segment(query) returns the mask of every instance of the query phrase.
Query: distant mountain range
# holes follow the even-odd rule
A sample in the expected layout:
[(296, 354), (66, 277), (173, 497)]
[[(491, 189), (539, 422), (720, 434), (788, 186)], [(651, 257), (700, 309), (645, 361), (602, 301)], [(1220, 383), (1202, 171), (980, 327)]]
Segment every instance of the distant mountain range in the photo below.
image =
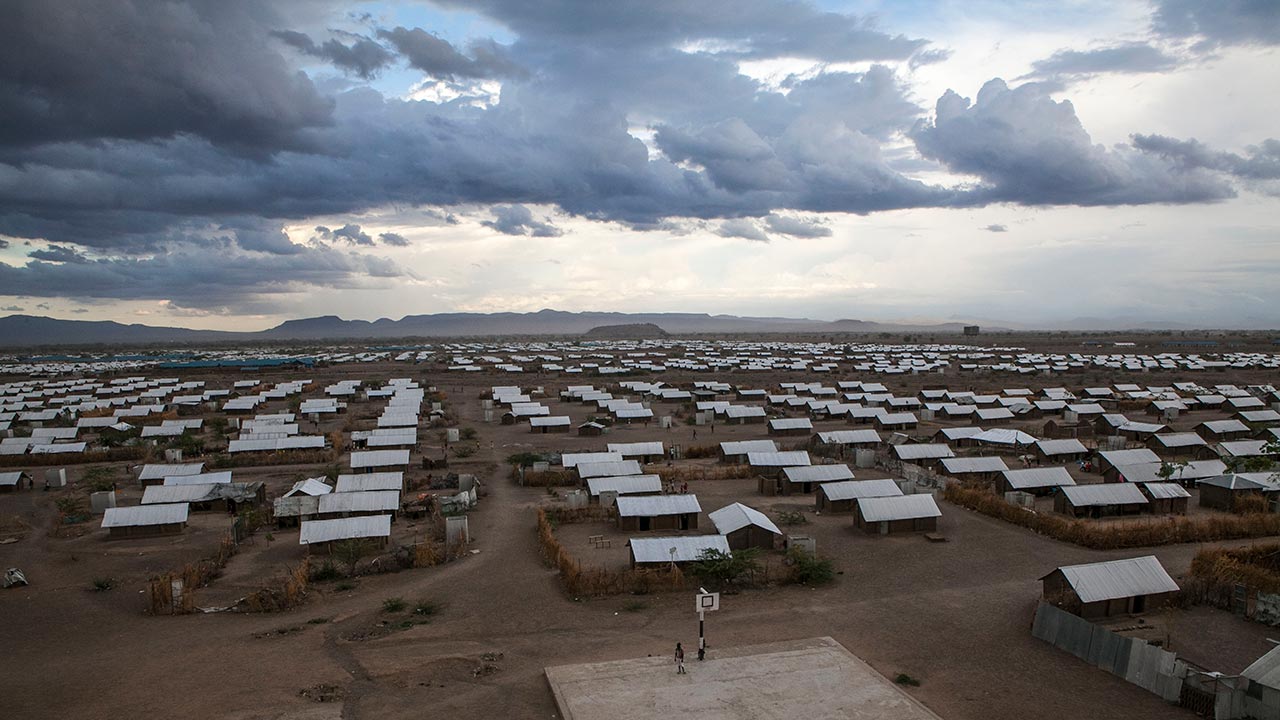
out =
[[(953, 322), (933, 324), (886, 323), (849, 319), (830, 321), (775, 317), (747, 317), (686, 313), (571, 312), (544, 310), (531, 313), (448, 313), (407, 316), (399, 320), (344, 320), (334, 315), (287, 321), (275, 327), (257, 332), (229, 332), (115, 323), (111, 321), (80, 321), (21, 315), (0, 318), (0, 348), (44, 346), (182, 344), (259, 341), (380, 340), (416, 338), (500, 336), (582, 336), (596, 329), (623, 326), (653, 325), (672, 335), (711, 334), (779, 333), (825, 334), (829, 333), (960, 334), (967, 323)], [(1172, 323), (1102, 321), (1086, 317), (1053, 327), (1038, 328), (978, 321), (984, 332), (1043, 329), (1080, 331), (1178, 329), (1182, 326)]]

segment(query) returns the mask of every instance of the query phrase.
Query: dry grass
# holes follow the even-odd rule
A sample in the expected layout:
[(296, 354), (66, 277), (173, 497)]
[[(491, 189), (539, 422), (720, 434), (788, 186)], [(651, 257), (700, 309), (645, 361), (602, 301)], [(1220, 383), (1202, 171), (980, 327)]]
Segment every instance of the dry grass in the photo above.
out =
[(1267, 543), (1240, 548), (1206, 548), (1197, 553), (1191, 564), (1191, 575), (1212, 585), (1233, 587), (1237, 584), (1243, 584), (1255, 591), (1280, 595), (1280, 543)]
[(305, 600), (310, 574), (309, 558), (304, 558), (301, 562), (289, 569), (280, 585), (261, 588), (247, 596), (243, 601), (243, 607), (250, 612), (277, 612), (299, 606)]
[(1173, 516), (1148, 522), (1103, 524), (1033, 511), (1009, 504), (988, 488), (952, 483), (945, 488), (943, 496), (948, 502), (1030, 529), (1039, 534), (1092, 549), (1106, 550), (1194, 542), (1206, 542), (1280, 535), (1280, 515), (1269, 513), (1252, 513), (1227, 516), (1203, 516), (1199, 517)]
[[(529, 487), (565, 487), (578, 485), (579, 481), (576, 475), (566, 470), (533, 471), (526, 468), (522, 484)], [(513, 468), (513, 474), (519, 483), (518, 468)]]
[(716, 480), (739, 479), (754, 477), (758, 472), (749, 465), (742, 465), (727, 465), (684, 467), (671, 466), (658, 469), (657, 473), (664, 483), (680, 483), (699, 480)]

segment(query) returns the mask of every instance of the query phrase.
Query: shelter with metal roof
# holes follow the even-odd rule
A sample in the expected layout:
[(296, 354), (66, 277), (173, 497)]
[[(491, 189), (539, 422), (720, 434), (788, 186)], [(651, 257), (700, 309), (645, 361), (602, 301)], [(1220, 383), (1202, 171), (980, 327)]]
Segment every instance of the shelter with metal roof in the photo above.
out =
[(677, 565), (698, 561), (707, 550), (711, 550), (726, 554), (733, 553), (724, 535), (694, 535), (686, 536), (643, 538), (632, 538), (629, 542), (631, 553), (631, 562), (633, 566), (648, 566), (652, 567), (673, 564)]
[(899, 485), (892, 479), (883, 478), (867, 480), (852, 480), (820, 484), (815, 499), (815, 510), (820, 512), (841, 513), (855, 510), (858, 502), (864, 498), (885, 497), (893, 497), (903, 495)]
[(1166, 604), (1180, 588), (1154, 556), (1142, 557), (1061, 567), (1042, 577), (1043, 600), (1084, 618), (1104, 617), (1119, 614), (1141, 613)]
[(740, 503), (733, 503), (710, 513), (708, 516), (718, 533), (726, 537), (730, 547), (735, 550), (753, 547), (769, 550), (773, 549), (783, 535), (780, 529), (765, 515), (759, 511)]
[(109, 537), (113, 539), (120, 538), (148, 537), (176, 534), (180, 534), (187, 524), (189, 507), (185, 501), (179, 503), (142, 505), (138, 506), (107, 508), (104, 512), (101, 527), (108, 529)]
[(624, 531), (680, 530), (689, 530), (696, 529), (701, 508), (695, 495), (683, 495), (635, 496), (622, 496), (617, 499), (618, 527)]
[(906, 532), (934, 532), (937, 528), (937, 519), (941, 516), (941, 512), (931, 494), (921, 494), (881, 497), (872, 497), (861, 499), (854, 514), (854, 525), (869, 534), (890, 534)]
[(1076, 517), (1098, 517), (1139, 513), (1146, 509), (1149, 501), (1135, 484), (1101, 484), (1068, 486), (1062, 487), (1055, 497), (1054, 507), (1057, 512)]

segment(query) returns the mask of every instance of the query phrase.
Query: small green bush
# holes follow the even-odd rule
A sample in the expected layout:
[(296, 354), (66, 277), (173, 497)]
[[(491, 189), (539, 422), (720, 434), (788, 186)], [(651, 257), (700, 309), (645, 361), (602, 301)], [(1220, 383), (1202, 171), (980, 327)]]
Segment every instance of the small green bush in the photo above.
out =
[(440, 610), (440, 606), (437, 602), (429, 600), (419, 601), (414, 607), (413, 613), (417, 615), (428, 616), (434, 615)]
[(918, 687), (922, 684), (919, 680), (905, 673), (898, 673), (894, 679), (895, 684), (914, 687)]
[(396, 597), (394, 598), (388, 598), (383, 601), (382, 606), (383, 611), (389, 613), (394, 613), (403, 611), (406, 607), (406, 603), (402, 598)]
[(792, 580), (799, 584), (814, 586), (830, 583), (835, 577), (833, 563), (828, 559), (819, 558), (800, 548), (793, 548), (787, 556), (792, 568)]
[(103, 592), (111, 590), (115, 584), (113, 578), (95, 578), (92, 582), (94, 591)]

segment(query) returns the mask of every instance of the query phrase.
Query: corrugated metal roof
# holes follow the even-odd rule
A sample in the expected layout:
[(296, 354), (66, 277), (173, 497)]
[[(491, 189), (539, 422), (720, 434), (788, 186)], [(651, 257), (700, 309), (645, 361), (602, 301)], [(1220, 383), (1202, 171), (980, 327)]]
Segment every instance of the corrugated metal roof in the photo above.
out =
[(673, 561), (679, 563), (696, 561), (707, 550), (713, 550), (728, 554), (732, 554), (726, 537), (722, 535), (699, 535), (694, 536), (659, 537), (653, 538), (631, 538), (630, 544), (633, 557), (636, 563), (668, 563)]
[(1126, 483), (1107, 483), (1090, 485), (1065, 486), (1060, 489), (1074, 507), (1114, 505), (1147, 504), (1148, 500), (1135, 485)]
[(899, 496), (864, 498), (858, 502), (858, 511), (865, 522), (878, 522), (936, 517), (941, 517), (941, 512), (931, 494), (916, 494)]
[(1179, 587), (1153, 555), (1134, 558), (1062, 567), (1058, 568), (1082, 602), (1089, 603), (1115, 599), (1179, 591)]
[(167, 477), (199, 474), (203, 471), (204, 463), (191, 463), (187, 464), (148, 464), (144, 465), (139, 475), (139, 480), (161, 480)]
[(1242, 676), (1259, 684), (1274, 689), (1280, 689), (1280, 645), (1273, 648), (1255, 661), (1242, 671)]
[(1199, 485), (1207, 485), (1236, 490), (1260, 490), (1273, 491), (1279, 489), (1276, 484), (1268, 481), (1270, 473), (1250, 473), (1246, 474), (1227, 474), (1200, 479)]
[(287, 498), (297, 496), (306, 496), (315, 497), (333, 492), (333, 488), (323, 481), (323, 478), (310, 478), (296, 482), (288, 492), (283, 497)]
[(1065, 467), (1041, 467), (1034, 468), (1011, 470), (1006, 470), (1002, 475), (1015, 490), (1055, 487), (1072, 486), (1076, 484)]
[(769, 427), (774, 430), (811, 430), (813, 426), (811, 421), (806, 418), (781, 418), (769, 420)]
[(620, 453), (608, 452), (593, 452), (589, 453), (564, 453), (561, 458), (561, 463), (564, 468), (569, 469), (574, 467), (580, 463), (591, 463), (614, 462), (623, 461), (624, 459)]
[(1109, 451), (1100, 451), (1099, 456), (1105, 461), (1113, 466), (1133, 465), (1152, 462), (1160, 462), (1160, 458), (1152, 450), (1145, 448)]
[(1001, 472), (1008, 469), (1003, 459), (998, 457), (955, 457), (951, 458), (945, 458), (941, 461), (944, 468), (950, 474), (985, 473)]
[(105, 509), (101, 528), (148, 526), (181, 523), (185, 523), (188, 518), (189, 507), (187, 503), (182, 503), (143, 505), (139, 506), (110, 508)]
[(318, 512), (322, 513), (395, 511), (399, 509), (400, 499), (400, 493), (398, 489), (357, 492), (336, 492), (319, 496)]
[(695, 494), (680, 495), (621, 497), (617, 498), (617, 506), (619, 517), (650, 517), (664, 515), (676, 515), (702, 512)]
[(587, 483), (590, 495), (596, 496), (603, 492), (612, 491), (620, 495), (660, 493), (662, 489), (662, 483), (659, 475), (643, 475), (607, 476), (588, 478)]
[(832, 501), (880, 497), (895, 497), (903, 494), (897, 483), (893, 479), (884, 479), (857, 480), (827, 483), (820, 486), (820, 492), (824, 493), (827, 498)]
[(748, 441), (734, 441), (722, 442), (720, 445), (722, 454), (729, 456), (736, 455), (745, 455), (749, 453), (760, 452), (777, 452), (777, 447), (773, 440), (750, 440)]
[(1175, 433), (1157, 434), (1154, 439), (1160, 444), (1165, 447), (1171, 448), (1203, 446), (1208, 444), (1199, 435), (1193, 432), (1179, 432)]
[(323, 520), (308, 520), (301, 523), (299, 543), (303, 545), (340, 540), (374, 537), (389, 537), (391, 533), (391, 524), (392, 516), (388, 514)]
[(1162, 482), (1143, 483), (1141, 486), (1153, 499), (1166, 499), (1189, 498), (1191, 494), (1185, 489), (1176, 483)]
[(779, 535), (783, 534), (769, 518), (759, 511), (740, 503), (733, 503), (707, 515), (720, 534), (726, 535), (745, 527), (753, 525)]
[(568, 416), (536, 416), (529, 419), (531, 427), (548, 427), (569, 426), (571, 423), (571, 418)]
[(755, 467), (787, 467), (809, 465), (811, 461), (806, 451), (788, 451), (786, 452), (751, 452), (747, 453), (748, 464)]
[(850, 480), (854, 479), (854, 474), (848, 466), (843, 464), (832, 464), (828, 465), (815, 465), (784, 467), (783, 473), (787, 480), (794, 483), (823, 483)]
[(882, 442), (880, 435), (874, 430), (866, 429), (864, 430), (847, 430), (824, 432), (818, 433), (819, 439), (822, 443), (835, 444), (870, 444)]
[(364, 492), (382, 490), (401, 490), (403, 486), (403, 471), (353, 474), (340, 474), (336, 480), (335, 492), (341, 493)]
[(1020, 430), (1008, 429), (989, 429), (971, 437), (973, 441), (1005, 445), (1029, 445), (1036, 442), (1036, 438)]
[(410, 451), (406, 449), (393, 450), (357, 451), (351, 453), (350, 466), (354, 469), (369, 467), (389, 467), (408, 466), (410, 459)]
[(1039, 440), (1034, 444), (1047, 456), (1057, 455), (1080, 454), (1086, 453), (1087, 449), (1078, 439), (1072, 438), (1066, 439)]
[(1208, 421), (1201, 423), (1201, 426), (1212, 432), (1219, 434), (1233, 432), (1248, 432), (1249, 427), (1239, 420), (1231, 419), (1226, 420)]
[(166, 476), (163, 481), (163, 486), (173, 486), (191, 484), (224, 484), (233, 482), (232, 475), (232, 471), (218, 471), (206, 473), (200, 473), (188, 475), (182, 475)]
[(661, 441), (653, 442), (613, 443), (608, 443), (607, 447), (609, 453), (615, 453), (620, 454), (623, 458), (652, 455), (660, 456), (665, 454), (663, 443)]
[(954, 457), (954, 453), (950, 447), (944, 444), (934, 444), (906, 444), (894, 446), (894, 451), (900, 460), (910, 460), (933, 459)]
[(19, 471), (15, 472), (8, 472), (0, 473), (0, 486), (17, 485), (20, 481), (27, 473)]
[(639, 475), (643, 473), (640, 464), (634, 460), (621, 460), (623, 461), (599, 462), (585, 462), (576, 464), (576, 470), (580, 478), (585, 479), (596, 477), (633, 475)]

